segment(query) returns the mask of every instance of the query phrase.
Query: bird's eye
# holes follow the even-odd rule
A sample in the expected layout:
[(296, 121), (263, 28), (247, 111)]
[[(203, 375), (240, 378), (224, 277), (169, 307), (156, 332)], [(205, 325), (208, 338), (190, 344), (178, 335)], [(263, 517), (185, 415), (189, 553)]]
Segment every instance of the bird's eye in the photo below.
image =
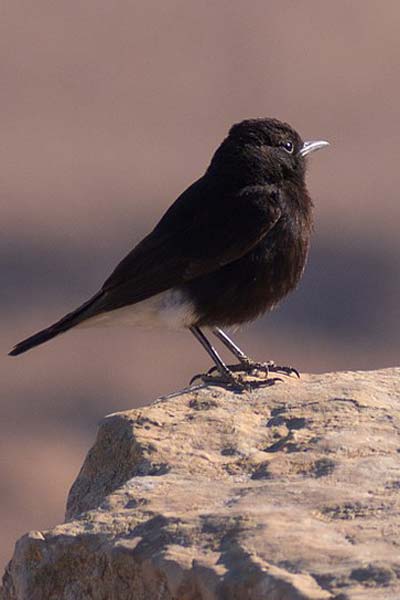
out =
[(294, 145), (293, 142), (289, 141), (288, 141), (281, 143), (281, 146), (284, 150), (290, 154), (292, 154), (294, 149)]

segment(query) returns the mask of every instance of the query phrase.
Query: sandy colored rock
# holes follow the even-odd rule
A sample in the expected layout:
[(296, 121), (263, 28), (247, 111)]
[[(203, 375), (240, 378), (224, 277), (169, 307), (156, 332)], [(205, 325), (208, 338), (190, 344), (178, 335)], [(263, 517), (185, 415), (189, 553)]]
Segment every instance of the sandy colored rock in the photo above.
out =
[(2, 600), (384, 600), (400, 598), (400, 368), (368, 372), (348, 372), (288, 378), (268, 388), (238, 394), (215, 387), (197, 387), (157, 401), (148, 407), (114, 414), (103, 419), (96, 440), (68, 497), (66, 522), (49, 531), (29, 533), (17, 542), (14, 556), (7, 569), (0, 595)]

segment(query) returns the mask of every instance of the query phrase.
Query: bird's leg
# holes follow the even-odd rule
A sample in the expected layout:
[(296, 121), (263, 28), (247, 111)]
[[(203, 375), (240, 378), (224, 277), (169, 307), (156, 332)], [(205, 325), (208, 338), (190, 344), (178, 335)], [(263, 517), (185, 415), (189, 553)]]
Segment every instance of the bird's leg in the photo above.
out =
[(244, 363), (251, 362), (249, 358), (229, 337), (226, 333), (225, 334), (221, 328), (215, 328), (212, 330), (214, 334), (232, 353), (238, 359), (240, 363)]
[[(259, 371), (264, 372), (267, 378), (270, 372), (276, 372), (288, 375), (293, 373), (299, 377), (300, 375), (296, 368), (277, 365), (273, 361), (263, 362), (258, 362), (251, 359), (234, 343), (226, 333), (219, 328), (214, 328), (212, 331), (217, 338), (227, 347), (238, 360), (240, 364), (234, 365), (230, 365), (227, 367), (231, 371), (239, 371), (241, 370), (246, 372)], [(214, 369), (214, 368), (209, 371), (210, 375)]]
[[(221, 332), (229, 341), (238, 353), (240, 353), (241, 361), (239, 365), (227, 366), (203, 333), (199, 327), (193, 326), (189, 329), (213, 360), (216, 365), (206, 373), (194, 375), (190, 382), (190, 386), (197, 378), (206, 383), (221, 384), (230, 386), (238, 390), (251, 389), (267, 385), (272, 385), (280, 378), (270, 378), (266, 377), (263, 379), (249, 380), (243, 377), (238, 373), (232, 371), (241, 371), (249, 374), (259, 366), (261, 368), (267, 368), (267, 375), (269, 370), (267, 363), (253, 363), (226, 335)], [(211, 374), (217, 370), (220, 377), (216, 377)]]
[[(219, 372), (221, 382), (233, 385), (242, 389), (245, 386), (239, 378), (233, 374), (223, 361), (215, 349), (208, 340), (199, 327), (191, 326), (190, 330), (206, 351), (215, 363), (215, 367), (212, 369)], [(216, 381), (211, 375), (210, 371), (205, 374), (198, 374), (193, 377), (190, 382), (190, 386), (196, 379), (200, 379), (205, 382), (210, 381)]]
[(212, 370), (219, 372), (219, 377), (215, 377), (211, 375), (211, 370), (207, 372), (208, 373), (195, 375), (190, 382), (190, 386), (197, 378), (206, 383), (220, 384), (227, 385), (237, 390), (250, 390), (254, 388), (269, 385), (273, 385), (277, 379), (267, 379), (250, 381), (245, 379), (240, 374), (234, 374), (230, 369), (223, 361), (215, 349), (210, 343), (199, 327), (192, 326), (190, 330), (214, 361), (216, 366)]

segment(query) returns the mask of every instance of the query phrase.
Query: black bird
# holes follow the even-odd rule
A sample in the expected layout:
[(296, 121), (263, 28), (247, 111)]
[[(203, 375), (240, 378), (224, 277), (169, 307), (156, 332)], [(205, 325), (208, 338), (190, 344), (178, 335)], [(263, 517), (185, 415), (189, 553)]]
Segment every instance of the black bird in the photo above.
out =
[[(216, 151), (205, 174), (178, 197), (156, 226), (118, 265), (99, 291), (82, 305), (52, 325), (19, 343), (11, 350), (10, 355), (16, 356), (76, 326), (106, 325), (121, 322), (131, 325), (163, 325), (190, 330), (213, 359), (219, 374), (218, 381), (241, 387), (244, 379), (234, 370), (251, 371), (254, 367), (275, 369), (273, 363), (257, 363), (249, 359), (221, 329), (253, 320), (274, 306), (298, 284), (305, 266), (312, 227), (312, 203), (305, 185), (305, 156), (329, 144), (325, 141), (303, 142), (299, 134), (288, 125), (275, 119), (266, 118), (246, 120), (232, 126), (228, 135)], [(209, 328), (240, 362), (237, 367), (227, 367), (202, 331), (203, 326)]]

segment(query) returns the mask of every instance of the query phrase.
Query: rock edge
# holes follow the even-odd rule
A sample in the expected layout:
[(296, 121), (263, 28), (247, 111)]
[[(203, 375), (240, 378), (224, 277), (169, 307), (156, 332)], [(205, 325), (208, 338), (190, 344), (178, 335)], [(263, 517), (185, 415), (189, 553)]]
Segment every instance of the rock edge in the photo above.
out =
[(271, 387), (238, 394), (215, 387), (196, 387), (157, 401), (148, 407), (112, 414), (102, 421), (97, 437), (70, 492), (65, 523), (45, 532), (30, 532), (17, 542), (14, 555), (3, 578), (1, 600), (131, 600), (342, 600), (391, 599), (400, 598), (400, 438), (400, 368), (366, 372), (347, 372), (305, 376), (299, 381), (292, 377)]

